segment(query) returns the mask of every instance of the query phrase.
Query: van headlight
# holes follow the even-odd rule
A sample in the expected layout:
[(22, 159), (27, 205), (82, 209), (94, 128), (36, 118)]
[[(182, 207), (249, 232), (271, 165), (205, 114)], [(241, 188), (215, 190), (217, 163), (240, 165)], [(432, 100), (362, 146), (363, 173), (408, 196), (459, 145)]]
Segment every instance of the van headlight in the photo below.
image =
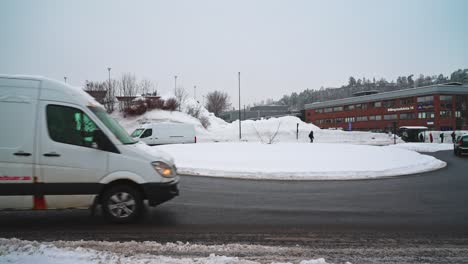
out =
[(174, 168), (163, 162), (158, 161), (156, 162), (152, 162), (152, 165), (153, 167), (161, 176), (169, 178), (174, 177), (175, 177), (176, 173)]

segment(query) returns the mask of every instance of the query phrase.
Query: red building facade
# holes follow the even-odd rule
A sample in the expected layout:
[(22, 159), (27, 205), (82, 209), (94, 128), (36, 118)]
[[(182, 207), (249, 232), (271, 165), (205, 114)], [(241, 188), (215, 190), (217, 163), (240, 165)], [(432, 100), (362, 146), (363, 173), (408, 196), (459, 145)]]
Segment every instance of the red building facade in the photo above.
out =
[(321, 128), (334, 128), (348, 130), (373, 131), (391, 131), (394, 122), (399, 126), (425, 126), (432, 130), (468, 130), (468, 86), (452, 84), (450, 85), (440, 85), (421, 87), (391, 92), (379, 93), (305, 105), (305, 120), (314, 124)]

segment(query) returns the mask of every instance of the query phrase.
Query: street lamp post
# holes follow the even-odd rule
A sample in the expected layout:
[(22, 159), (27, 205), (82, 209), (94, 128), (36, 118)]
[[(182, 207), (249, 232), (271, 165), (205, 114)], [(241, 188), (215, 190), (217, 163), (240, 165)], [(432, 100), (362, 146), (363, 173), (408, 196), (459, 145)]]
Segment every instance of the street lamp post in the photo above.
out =
[(111, 80), (110, 76), (111, 68), (110, 67), (106, 68), (108, 69), (108, 75), (109, 87), (109, 91), (111, 88)]
[(196, 88), (198, 87), (194, 86), (194, 98), (196, 101)]
[(65, 75), (64, 80), (64, 82), (67, 83), (67, 77)]
[(174, 77), (174, 84), (175, 82), (174, 87), (174, 95), (176, 95), (177, 91), (176, 93), (177, 87), (177, 80), (178, 76), (176, 74)]
[(238, 107), (239, 111), (239, 138), (241, 141), (241, 101), (240, 84), (240, 72), (238, 72), (238, 78), (239, 94), (239, 109)]

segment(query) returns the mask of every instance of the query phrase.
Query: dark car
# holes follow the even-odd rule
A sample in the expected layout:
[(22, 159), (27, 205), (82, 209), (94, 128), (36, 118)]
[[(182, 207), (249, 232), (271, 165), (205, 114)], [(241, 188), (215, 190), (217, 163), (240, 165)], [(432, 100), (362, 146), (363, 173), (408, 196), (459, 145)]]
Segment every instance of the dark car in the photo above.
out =
[(464, 134), (464, 135), (459, 136), (454, 144), (454, 151), (455, 155), (459, 156), (464, 154), (468, 154), (468, 134)]

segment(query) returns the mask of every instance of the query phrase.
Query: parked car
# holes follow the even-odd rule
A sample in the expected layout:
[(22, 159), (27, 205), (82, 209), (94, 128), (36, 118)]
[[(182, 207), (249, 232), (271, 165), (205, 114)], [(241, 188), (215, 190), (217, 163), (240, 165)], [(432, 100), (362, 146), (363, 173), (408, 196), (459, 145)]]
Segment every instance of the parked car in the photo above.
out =
[(460, 156), (464, 154), (468, 154), (468, 134), (464, 134), (464, 135), (459, 136), (454, 144), (454, 151), (455, 155)]
[(72, 87), (64, 83), (40, 77), (33, 77), (0, 75), (0, 209), (49, 209), (72, 208), (95, 208), (100, 204), (104, 216), (110, 221), (122, 223), (136, 220), (143, 212), (144, 200), (148, 200), (149, 205), (155, 206), (178, 195), (178, 178), (173, 158), (168, 155), (132, 139), (122, 127), (90, 96), (81, 89)]
[(162, 123), (147, 123), (143, 124), (138, 128), (134, 131), (133, 131), (131, 135), (135, 140), (139, 140), (149, 145), (173, 144), (177, 144), (196, 143), (197, 139), (196, 138), (194, 126), (190, 124), (178, 123), (174, 123), (164, 122)]

